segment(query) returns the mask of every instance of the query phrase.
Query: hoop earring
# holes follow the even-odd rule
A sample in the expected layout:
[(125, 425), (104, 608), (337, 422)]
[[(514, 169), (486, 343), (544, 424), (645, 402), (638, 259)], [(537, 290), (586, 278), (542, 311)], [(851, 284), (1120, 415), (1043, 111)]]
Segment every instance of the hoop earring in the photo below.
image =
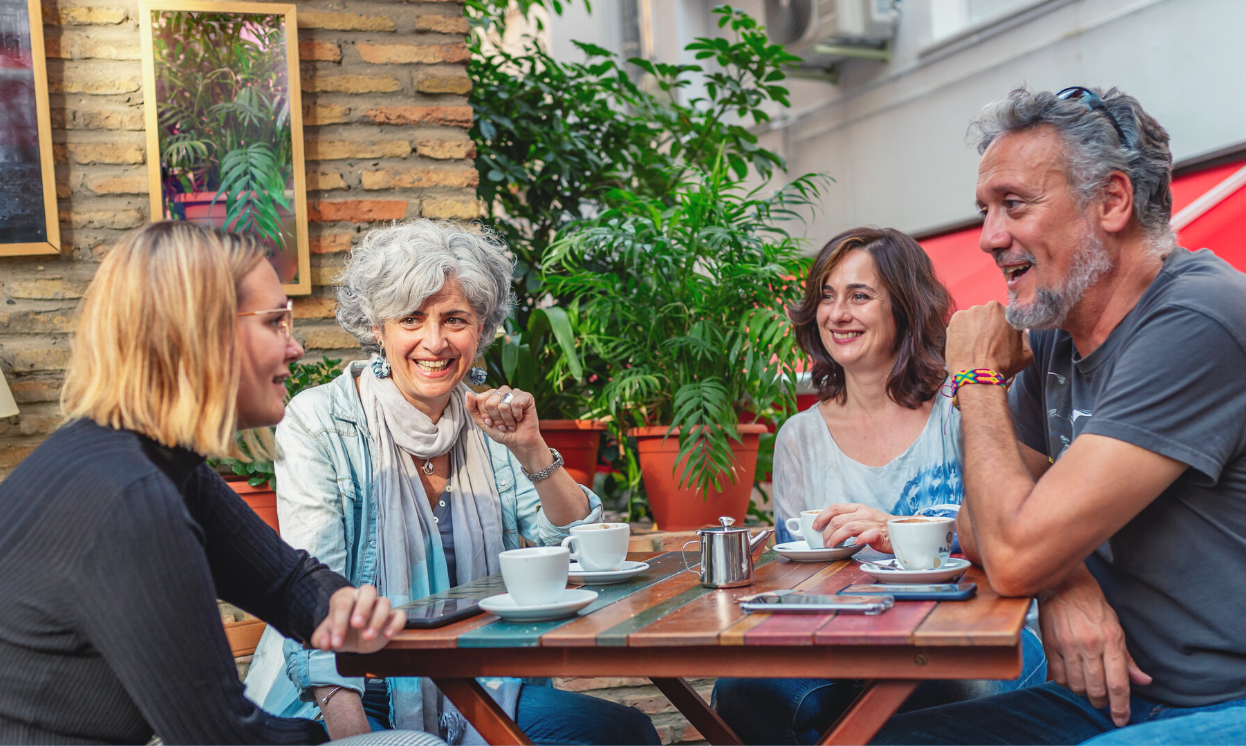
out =
[(388, 378), (391, 374), (391, 367), (386, 357), (385, 357), (383, 347), (376, 358), (372, 360), (371, 365), (374, 375), (379, 379), (383, 379)]
[(487, 376), (487, 369), (477, 366), (470, 369), (467, 375), (468, 380), (472, 385), (479, 386), (485, 383)]

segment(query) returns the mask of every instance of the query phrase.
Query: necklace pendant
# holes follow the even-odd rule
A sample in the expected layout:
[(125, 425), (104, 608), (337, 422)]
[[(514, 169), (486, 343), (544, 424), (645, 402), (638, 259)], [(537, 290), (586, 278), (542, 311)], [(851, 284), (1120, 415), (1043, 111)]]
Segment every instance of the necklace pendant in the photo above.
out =
[(433, 475), (434, 471), (434, 466), (431, 459), (425, 459), (422, 468), (424, 474), (429, 476)]

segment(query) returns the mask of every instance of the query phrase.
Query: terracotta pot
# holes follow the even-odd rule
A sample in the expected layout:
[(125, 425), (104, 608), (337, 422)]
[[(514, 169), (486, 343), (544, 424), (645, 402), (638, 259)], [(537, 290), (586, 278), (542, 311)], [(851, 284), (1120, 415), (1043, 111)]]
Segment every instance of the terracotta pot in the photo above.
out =
[(251, 486), (244, 478), (238, 481), (226, 481), (229, 485), (267, 524), (280, 533), (276, 502), (276, 493), (266, 483), (258, 487)]
[[(173, 202), (182, 206), (186, 221), (209, 227), (233, 230), (233, 226), (224, 226), (227, 213), (225, 195), (218, 197), (218, 191), (177, 194), (173, 196)], [(277, 250), (276, 246), (272, 244), (273, 252), (269, 260), (276, 270), (281, 282), (292, 282), (297, 274), (298, 254), (297, 250), (291, 250), (297, 245), (295, 213), (278, 205), (277, 210), (282, 219), (283, 231), (286, 235), (286, 250)], [(293, 201), (293, 191), (287, 190), (285, 195), (288, 201)]]
[(710, 487), (707, 494), (690, 487), (679, 488), (679, 478), (683, 471), (684, 462), (675, 463), (679, 450), (677, 432), (663, 442), (669, 427), (634, 428), (627, 433), (636, 438), (643, 480), (657, 528), (666, 531), (686, 531), (717, 524), (719, 516), (730, 516), (742, 525), (746, 516), (756, 468), (760, 434), (767, 431), (766, 426), (758, 424), (740, 424), (738, 428), (742, 443), (731, 443), (736, 469), (736, 483), (726, 484), (721, 492)]
[(541, 420), (539, 424), (542, 436), (549, 446), (559, 451), (564, 460), (564, 468), (578, 484), (592, 489), (594, 476), (596, 472), (601, 433), (608, 426), (604, 422), (592, 420)]

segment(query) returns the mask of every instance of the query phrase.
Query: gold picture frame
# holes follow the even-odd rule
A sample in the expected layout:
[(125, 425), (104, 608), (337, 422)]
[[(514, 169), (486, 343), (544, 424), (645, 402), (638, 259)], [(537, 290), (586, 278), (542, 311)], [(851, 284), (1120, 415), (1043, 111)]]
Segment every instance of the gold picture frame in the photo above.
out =
[[(280, 235), (280, 241), (266, 238), (276, 249), (272, 260), (287, 294), (299, 295), (311, 293), (307, 198), (299, 70), (296, 5), (288, 4), (199, 0), (141, 0), (139, 6), (144, 76), (144, 102), (152, 219), (187, 219), (217, 227), (247, 224), (243, 230), (264, 236)], [(271, 189), (250, 186), (232, 193), (250, 195), (242, 200), (232, 199), (229, 189), (206, 191), (210, 180), (197, 181), (196, 167), (180, 165), (193, 162), (205, 142), (181, 131), (168, 139), (181, 138), (179, 151), (170, 150), (170, 161), (181, 158), (166, 171), (160, 108), (188, 110), (184, 94), (175, 105), (160, 99), (162, 89), (157, 86), (157, 33), (161, 34), (160, 49), (178, 49), (184, 60), (189, 56), (184, 47), (170, 47), (168, 39), (199, 24), (209, 28), (205, 14), (250, 17), (236, 20), (244, 30), (232, 39), (244, 40), (252, 49), (267, 53), (280, 47), (274, 37), (283, 36), (285, 57), (285, 107), (280, 107), (280, 92), (268, 90), (270, 79), (228, 102), (211, 101), (212, 108), (221, 103), (275, 107), (276, 116), (254, 118), (248, 121), (276, 123), (267, 148), (252, 157), (256, 143), (264, 144), (263, 136), (238, 138), (227, 155), (218, 155), (217, 174), (221, 186), (229, 173), (253, 180), (238, 183), (280, 185)], [(195, 74), (161, 58), (162, 81), (180, 80), (179, 76)], [(288, 158), (289, 176), (284, 176), (285, 144), (281, 124), (283, 117), (289, 128)], [(264, 167), (256, 164), (277, 164), (267, 171), (272, 180), (263, 183)], [(217, 141), (201, 152), (225, 150)], [(234, 155), (242, 170), (226, 167)], [(219, 31), (229, 20), (212, 18), (221, 22), (213, 28)], [(293, 248), (295, 256), (283, 255)]]
[[(40, 0), (25, 0), (26, 14), (29, 24), (27, 31), (33, 78), (33, 92), (36, 117), (37, 146), (38, 152), (37, 160), (42, 188), (41, 208), (44, 220), (42, 241), (38, 239), (37, 230), (33, 240), (16, 240), (12, 242), (0, 242), (0, 256), (43, 255), (56, 255), (60, 253), (60, 237), (52, 141), (46, 60)], [(10, 100), (6, 102), (10, 112), (21, 112), (24, 108)], [(20, 134), (14, 133), (15, 150), (21, 147)], [(22, 2), (8, 4), (20, 9)], [(33, 211), (40, 211), (37, 202)], [(0, 47), (0, 54), (7, 50)], [(34, 166), (29, 161), (26, 166)]]

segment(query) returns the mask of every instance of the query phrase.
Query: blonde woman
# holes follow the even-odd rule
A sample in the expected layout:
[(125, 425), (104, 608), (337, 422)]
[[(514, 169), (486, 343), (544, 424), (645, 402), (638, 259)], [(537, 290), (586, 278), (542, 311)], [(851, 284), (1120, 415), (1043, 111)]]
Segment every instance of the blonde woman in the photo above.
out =
[(61, 400), (68, 422), (42, 444), (0, 485), (0, 700), (0, 743), (145, 743), (155, 734), (168, 743), (320, 743), (328, 737), (318, 722), (272, 717), (245, 699), (218, 614), (217, 596), (245, 608), (287, 634), (326, 650), (375, 651), (404, 623), (371, 588), (356, 589), (314, 559), (285, 545), (205, 463), (205, 457), (231, 453), (235, 428), (273, 425), (283, 417), (284, 380), (303, 350), (291, 336), (291, 306), (257, 242), (178, 223), (156, 223), (123, 237), (104, 260), (84, 300)]

